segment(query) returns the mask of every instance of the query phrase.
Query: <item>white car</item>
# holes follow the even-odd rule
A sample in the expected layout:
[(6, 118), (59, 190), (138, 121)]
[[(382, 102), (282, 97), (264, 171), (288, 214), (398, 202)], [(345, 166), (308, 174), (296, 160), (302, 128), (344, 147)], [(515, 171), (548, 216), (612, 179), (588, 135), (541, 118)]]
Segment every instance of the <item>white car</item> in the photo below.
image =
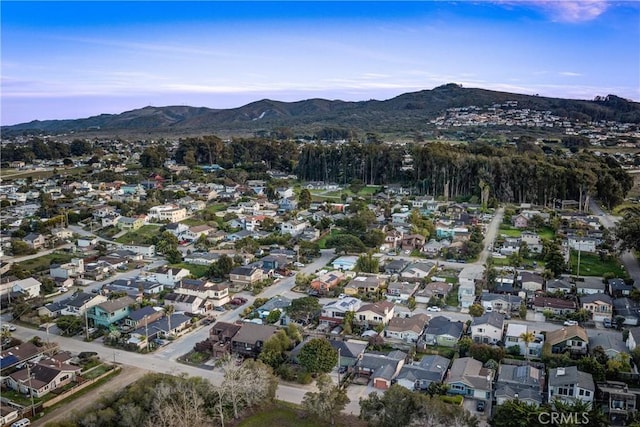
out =
[(564, 326), (574, 326), (578, 325), (578, 322), (573, 320), (567, 320), (564, 322)]
[(426, 310), (430, 312), (440, 312), (441, 310), (441, 308), (436, 306), (431, 306), (426, 309)]

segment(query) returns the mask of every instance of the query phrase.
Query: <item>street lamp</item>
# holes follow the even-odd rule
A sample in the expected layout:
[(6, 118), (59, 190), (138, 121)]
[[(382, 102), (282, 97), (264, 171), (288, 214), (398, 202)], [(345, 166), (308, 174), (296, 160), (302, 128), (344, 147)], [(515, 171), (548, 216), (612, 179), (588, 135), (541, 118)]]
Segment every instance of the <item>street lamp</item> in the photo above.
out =
[(338, 348), (338, 387), (340, 387), (340, 380), (341, 360), (341, 348)]

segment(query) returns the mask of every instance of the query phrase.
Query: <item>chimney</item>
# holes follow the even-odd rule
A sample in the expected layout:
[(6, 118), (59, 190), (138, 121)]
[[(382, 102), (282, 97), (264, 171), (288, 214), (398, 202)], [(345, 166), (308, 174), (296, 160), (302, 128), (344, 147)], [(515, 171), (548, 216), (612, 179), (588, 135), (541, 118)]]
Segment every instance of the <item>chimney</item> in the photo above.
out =
[(565, 374), (565, 368), (563, 367), (559, 367), (561, 368), (557, 368), (557, 371), (556, 376), (564, 376)]

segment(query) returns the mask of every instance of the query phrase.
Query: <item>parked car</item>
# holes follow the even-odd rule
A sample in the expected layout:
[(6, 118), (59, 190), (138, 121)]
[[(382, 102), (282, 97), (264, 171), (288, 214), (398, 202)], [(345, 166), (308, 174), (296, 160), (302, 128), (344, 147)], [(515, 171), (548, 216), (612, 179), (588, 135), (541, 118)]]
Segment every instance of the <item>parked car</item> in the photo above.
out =
[(611, 328), (612, 326), (612, 324), (611, 319), (605, 318), (603, 321), (603, 326), (606, 328)]
[(484, 412), (485, 410), (485, 405), (486, 405), (485, 401), (480, 400), (480, 401), (477, 402), (476, 409), (479, 412)]
[(341, 375), (342, 374), (346, 373), (348, 369), (347, 366), (340, 366), (338, 371)]
[(214, 310), (222, 312), (225, 312), (226, 311), (224, 307), (218, 306), (214, 308)]
[(426, 309), (426, 310), (430, 312), (440, 312), (441, 310), (441, 308), (436, 306), (431, 306)]
[(574, 320), (567, 320), (563, 322), (564, 326), (574, 326), (578, 325), (578, 322)]

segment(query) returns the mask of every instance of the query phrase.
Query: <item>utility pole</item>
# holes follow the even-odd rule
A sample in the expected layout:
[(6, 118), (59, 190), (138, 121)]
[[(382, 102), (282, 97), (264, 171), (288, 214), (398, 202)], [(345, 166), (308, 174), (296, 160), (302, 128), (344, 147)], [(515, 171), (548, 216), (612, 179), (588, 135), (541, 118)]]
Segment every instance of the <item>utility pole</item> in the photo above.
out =
[(88, 317), (88, 308), (85, 308), (84, 312), (85, 322), (86, 340), (89, 341), (89, 336)]
[(340, 365), (341, 359), (341, 348), (338, 348), (338, 387), (340, 387), (340, 375), (341, 363)]
[(35, 405), (33, 391), (32, 384), (32, 380), (29, 363), (27, 361), (27, 371), (29, 382), (29, 392), (31, 399), (32, 416), (35, 417)]
[(145, 326), (146, 344), (147, 350), (149, 353), (149, 342), (148, 325), (148, 318), (149, 317), (145, 316)]

